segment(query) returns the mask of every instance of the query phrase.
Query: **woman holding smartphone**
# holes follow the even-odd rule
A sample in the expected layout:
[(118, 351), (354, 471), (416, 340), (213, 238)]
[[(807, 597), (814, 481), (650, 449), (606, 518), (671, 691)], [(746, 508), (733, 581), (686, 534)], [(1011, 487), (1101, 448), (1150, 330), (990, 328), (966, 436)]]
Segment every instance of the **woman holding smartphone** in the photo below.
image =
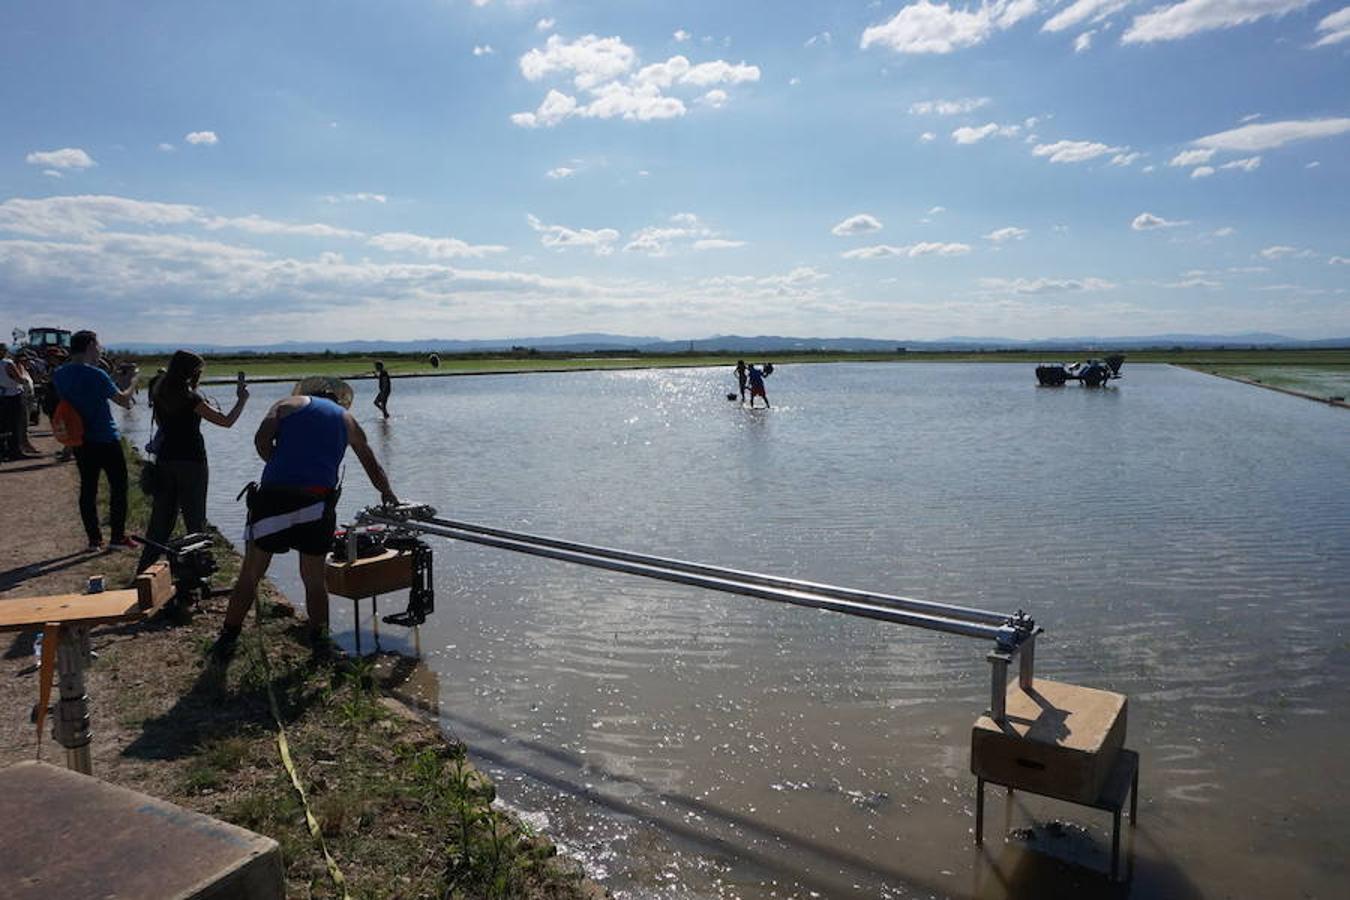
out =
[(187, 533), (202, 532), (206, 527), (206, 503), (209, 471), (201, 426), (203, 420), (224, 428), (232, 427), (241, 414), (249, 395), (241, 372), (236, 389), (236, 401), (229, 413), (223, 413), (197, 391), (204, 359), (188, 350), (175, 351), (163, 376), (155, 386), (152, 399), (157, 431), (156, 472), (152, 511), (146, 531), (147, 538), (138, 567), (140, 572), (156, 560), (162, 552), (157, 545), (166, 543), (172, 534), (178, 516), (181, 511)]

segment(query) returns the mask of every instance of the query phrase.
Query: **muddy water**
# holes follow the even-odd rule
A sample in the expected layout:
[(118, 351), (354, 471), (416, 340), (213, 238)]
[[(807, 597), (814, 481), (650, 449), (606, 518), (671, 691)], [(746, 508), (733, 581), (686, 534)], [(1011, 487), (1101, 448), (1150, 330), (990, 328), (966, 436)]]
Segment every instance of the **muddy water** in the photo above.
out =
[[(985, 851), (972, 847), (974, 781), (968, 770), (969, 727), (986, 702), (985, 645), (972, 641), (437, 541), (437, 615), (417, 635), (428, 669), (410, 684), (496, 775), (505, 799), (555, 835), (622, 897), (1003, 896), (1338, 896), (1348, 873), (1350, 661), (1350, 415), (1343, 411), (1169, 367), (1127, 366), (1125, 380), (1109, 390), (1038, 389), (1027, 366), (909, 364), (786, 367), (768, 381), (773, 410), (752, 412), (726, 400), (730, 371), (692, 370), (398, 380), (388, 424), (375, 419), (370, 382), (359, 382), (357, 408), (402, 497), (429, 501), (454, 518), (653, 553), (995, 609), (1027, 608), (1047, 630), (1038, 652), (1038, 674), (1129, 694), (1129, 745), (1142, 753), (1142, 796), (1130, 887), (1114, 891), (1100, 874), (1109, 850), (1109, 815), (1017, 794), (1006, 818), (1002, 792), (991, 792)], [(212, 519), (233, 534), (242, 518), (233, 493), (260, 470), (249, 437), (277, 387), (261, 386), (235, 432), (210, 429)], [(375, 498), (349, 456), (344, 512)], [(383, 647), (410, 648), (411, 635), (381, 625)], [(334, 606), (344, 643), (355, 643), (349, 606)], [(294, 562), (274, 565), (282, 586), (295, 590)], [(371, 646), (368, 608), (361, 624), (363, 647)]]

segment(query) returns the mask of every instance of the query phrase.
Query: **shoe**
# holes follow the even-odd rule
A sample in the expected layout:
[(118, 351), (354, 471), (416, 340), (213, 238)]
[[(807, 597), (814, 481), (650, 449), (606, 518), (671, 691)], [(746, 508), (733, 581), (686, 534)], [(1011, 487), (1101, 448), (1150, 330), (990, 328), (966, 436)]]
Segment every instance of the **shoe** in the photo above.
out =
[(110, 548), (115, 549), (140, 549), (140, 544), (136, 540), (128, 536), (111, 540), (109, 544)]
[(90, 542), (87, 547), (87, 552), (101, 553), (106, 549), (106, 545), (101, 541)]
[(228, 663), (233, 656), (237, 648), (239, 632), (230, 632), (222, 631), (208, 651), (208, 658), (211, 663), (222, 666)]

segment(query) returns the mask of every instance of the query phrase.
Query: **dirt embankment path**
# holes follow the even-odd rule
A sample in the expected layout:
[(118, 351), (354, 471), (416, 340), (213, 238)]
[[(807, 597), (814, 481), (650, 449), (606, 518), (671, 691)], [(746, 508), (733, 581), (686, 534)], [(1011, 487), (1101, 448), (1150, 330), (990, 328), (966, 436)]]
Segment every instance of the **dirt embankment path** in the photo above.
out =
[[(395, 657), (321, 665), (311, 660), (303, 626), (271, 586), (264, 586), (258, 621), (250, 619), (236, 657), (224, 671), (206, 664), (206, 652), (219, 627), (226, 599), (216, 596), (182, 610), (167, 610), (135, 624), (94, 628), (90, 638), (97, 656), (86, 676), (94, 737), (91, 749), (95, 776), (215, 816), (275, 838), (282, 844), (289, 897), (341, 897), (306, 826), (302, 806), (279, 759), (268, 689), (276, 698), (311, 809), (354, 897), (447, 897), (593, 898), (606, 896), (572, 861), (556, 857), (552, 844), (492, 807), (493, 785), (469, 764), (464, 747), (447, 741), (437, 727), (381, 693), (406, 679), (416, 661)], [(137, 559), (136, 551), (89, 552), (76, 507), (78, 476), (73, 463), (55, 463), (51, 438), (39, 432), (34, 441), (48, 454), (44, 459), (0, 464), (0, 490), (7, 516), (0, 528), (0, 604), (16, 597), (79, 592), (96, 573), (104, 576), (109, 589), (130, 585)], [(0, 766), (35, 757), (39, 741), (29, 717), (39, 695), (32, 632), (0, 634)], [(216, 585), (230, 584), (239, 557), (218, 538)], [(138, 498), (133, 464), (130, 533), (138, 533), (145, 519), (144, 498)], [(40, 741), (43, 759), (62, 765), (64, 755), (47, 729)]]

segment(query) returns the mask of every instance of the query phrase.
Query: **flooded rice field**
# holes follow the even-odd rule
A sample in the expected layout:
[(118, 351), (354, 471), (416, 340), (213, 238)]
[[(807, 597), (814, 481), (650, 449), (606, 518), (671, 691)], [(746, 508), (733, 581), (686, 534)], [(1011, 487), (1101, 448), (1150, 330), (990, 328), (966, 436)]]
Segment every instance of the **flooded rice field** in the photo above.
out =
[[(1350, 601), (1350, 413), (1172, 367), (1126, 365), (1126, 378), (1106, 390), (1038, 388), (1028, 365), (849, 364), (783, 367), (767, 382), (774, 409), (750, 411), (724, 398), (735, 382), (728, 368), (396, 380), (387, 424), (372, 409), (373, 382), (358, 382), (355, 408), (402, 498), (432, 503), (447, 517), (607, 546), (990, 609), (1029, 611), (1046, 629), (1037, 650), (1037, 675), (1127, 693), (1130, 702), (1127, 744), (1143, 756), (1138, 830), (1127, 838), (1134, 878), (1126, 888), (1106, 883), (1110, 815), (1018, 793), (1005, 818), (1003, 791), (990, 791), (985, 848), (973, 847), (974, 778), (969, 771), (970, 727), (987, 703), (986, 643), (615, 574), (435, 538), (437, 612), (415, 638), (427, 666), (407, 687), (496, 777), (503, 800), (550, 833), (620, 897), (1334, 897), (1344, 889), (1350, 840)], [(237, 536), (244, 513), (234, 494), (261, 471), (250, 436), (281, 385), (259, 385), (235, 431), (206, 427), (212, 472), (210, 519)], [(351, 454), (340, 513), (377, 500)], [(350, 602), (334, 599), (335, 626), (347, 647), (356, 642)], [(278, 558), (271, 574), (292, 597), (300, 597), (293, 559)], [(382, 647), (412, 651), (410, 633), (381, 624)], [(129, 429), (144, 444), (149, 418), (142, 407), (128, 414)], [(372, 632), (367, 604), (359, 626), (368, 651)]]

